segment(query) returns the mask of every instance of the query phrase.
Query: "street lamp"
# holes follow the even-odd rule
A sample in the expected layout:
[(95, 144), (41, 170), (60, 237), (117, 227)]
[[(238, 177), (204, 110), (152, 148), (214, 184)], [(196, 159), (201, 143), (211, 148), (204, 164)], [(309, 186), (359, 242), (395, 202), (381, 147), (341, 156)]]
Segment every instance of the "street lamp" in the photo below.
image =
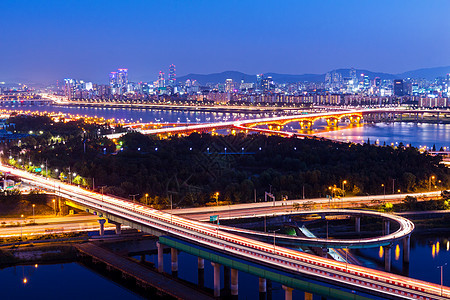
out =
[(281, 229), (276, 229), (278, 230), (274, 230), (273, 233), (274, 234), (273, 239), (273, 245), (274, 251), (275, 253), (276, 241), (276, 232), (280, 230)]
[(22, 222), (23, 224), (23, 219), (24, 215), (22, 213), (21, 217), (20, 230), (20, 239), (22, 242), (22, 224), (23, 226)]
[(342, 183), (343, 196), (344, 194), (345, 196), (345, 184), (347, 184), (347, 182), (345, 179)]
[(447, 263), (446, 263), (442, 265), (437, 267), (438, 268), (440, 268), (441, 280), (441, 297), (443, 294), (443, 267), (447, 265)]
[(53, 202), (53, 206), (55, 215), (56, 217), (56, 200), (54, 199), (51, 201)]
[(146, 205), (148, 205), (148, 194), (145, 194)]
[(381, 184), (381, 187), (383, 187), (384, 193), (384, 198), (385, 200), (386, 192), (386, 188), (384, 184)]
[(217, 192), (214, 194), (216, 201), (216, 206), (218, 206), (218, 199), (220, 194), (221, 193)]
[(33, 223), (35, 223), (35, 204), (32, 204), (33, 216)]
[(429, 191), (431, 191), (431, 187), (432, 179), (434, 182), (435, 176), (433, 175), (429, 177), (428, 188)]

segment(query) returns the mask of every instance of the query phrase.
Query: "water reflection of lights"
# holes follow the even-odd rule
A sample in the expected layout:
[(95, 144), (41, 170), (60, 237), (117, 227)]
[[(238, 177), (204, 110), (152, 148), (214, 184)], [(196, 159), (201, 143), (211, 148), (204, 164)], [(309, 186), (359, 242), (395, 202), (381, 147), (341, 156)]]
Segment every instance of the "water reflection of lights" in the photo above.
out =
[(379, 257), (382, 258), (383, 258), (384, 250), (382, 246), (380, 246), (379, 249)]

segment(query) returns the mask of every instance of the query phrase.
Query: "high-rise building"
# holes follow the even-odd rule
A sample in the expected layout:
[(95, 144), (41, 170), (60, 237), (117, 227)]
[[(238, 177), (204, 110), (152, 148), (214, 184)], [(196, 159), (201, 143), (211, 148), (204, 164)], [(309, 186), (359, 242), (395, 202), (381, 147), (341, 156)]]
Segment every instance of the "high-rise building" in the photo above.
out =
[(113, 86), (117, 85), (117, 72), (111, 72), (109, 76), (109, 83), (111, 87), (115, 87)]
[(125, 89), (128, 83), (128, 69), (118, 69), (117, 76), (117, 80), (119, 87)]
[(121, 95), (127, 92), (128, 78), (128, 69), (118, 69), (118, 71), (116, 72), (111, 72), (109, 76), (109, 82), (111, 89), (113, 92), (113, 94), (117, 94)]
[(65, 84), (64, 89), (64, 94), (67, 98), (68, 100), (72, 100), (74, 97), (75, 91), (75, 87), (76, 81), (72, 79), (67, 79), (69, 78), (65, 79), (64, 80)]
[(225, 92), (231, 92), (229, 93), (233, 92), (234, 88), (233, 80), (231, 79), (226, 79), (225, 86)]
[(164, 72), (160, 71), (158, 77), (158, 87), (161, 88), (165, 87), (165, 83)]
[(393, 85), (394, 83), (393, 91), (394, 89), (394, 95), (400, 97), (404, 95), (404, 81), (400, 79), (401, 80), (394, 80)]
[(169, 67), (168, 81), (168, 85), (172, 87), (175, 86), (176, 86), (176, 68), (174, 64), (171, 64)]
[(271, 76), (267, 76), (269, 77), (263, 78), (262, 83), (262, 90), (265, 91), (270, 91), (274, 89), (274, 84), (273, 80)]
[(258, 91), (262, 91), (263, 89), (262, 84), (264, 77), (264, 75), (262, 74), (257, 74), (256, 77), (257, 77), (256, 82), (256, 90)]

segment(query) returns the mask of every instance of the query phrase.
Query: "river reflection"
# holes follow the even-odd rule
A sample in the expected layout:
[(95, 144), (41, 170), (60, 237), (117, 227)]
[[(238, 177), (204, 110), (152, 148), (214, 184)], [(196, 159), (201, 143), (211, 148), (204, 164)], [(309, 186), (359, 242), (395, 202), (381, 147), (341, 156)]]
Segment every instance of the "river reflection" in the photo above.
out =
[(65, 263), (67, 264), (49, 265), (41, 265), (21, 266), (11, 267), (0, 270), (1, 294), (0, 299), (10, 300), (11, 299), (39, 299), (56, 300), (63, 299), (68, 300), (91, 299), (101, 298), (108, 299), (141, 299), (143, 298), (86, 268), (76, 263)]
[(415, 147), (421, 147), (426, 146), (431, 149), (434, 144), (438, 151), (440, 147), (450, 149), (450, 124), (427, 124), (405, 123), (378, 123), (376, 124), (365, 124), (362, 126), (350, 127), (342, 130), (319, 133), (318, 135), (327, 138), (348, 142), (354, 142), (358, 143), (365, 142), (369, 139), (371, 143), (376, 143), (380, 145), (397, 145), (401, 142), (405, 145), (409, 144)]

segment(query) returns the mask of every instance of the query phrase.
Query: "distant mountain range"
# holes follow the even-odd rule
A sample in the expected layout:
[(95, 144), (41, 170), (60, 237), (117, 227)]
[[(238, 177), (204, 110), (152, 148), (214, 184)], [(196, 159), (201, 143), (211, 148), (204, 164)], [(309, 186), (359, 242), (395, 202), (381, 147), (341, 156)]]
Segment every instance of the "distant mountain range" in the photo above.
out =
[[(374, 72), (368, 70), (356, 69), (356, 75), (364, 74), (367, 75), (371, 78), (379, 77), (382, 79), (396, 79), (415, 78), (417, 79), (422, 78), (432, 80), (438, 77), (443, 77), (450, 73), (450, 66), (445, 67), (440, 67), (419, 69), (406, 72), (399, 74), (394, 74)], [(202, 85), (209, 83), (224, 83), (227, 79), (231, 79), (236, 82), (240, 82), (242, 80), (245, 82), (256, 82), (256, 75), (251, 75), (236, 71), (225, 71), (225, 72), (209, 74), (190, 74), (176, 78), (180, 81), (193, 80), (197, 81)], [(305, 74), (297, 75), (273, 73), (264, 73), (265, 76), (271, 76), (275, 82), (282, 83), (292, 83), (305, 81), (314, 82), (324, 82), (326, 74)], [(340, 73), (344, 78), (349, 76), (350, 69), (338, 69), (333, 71)]]

